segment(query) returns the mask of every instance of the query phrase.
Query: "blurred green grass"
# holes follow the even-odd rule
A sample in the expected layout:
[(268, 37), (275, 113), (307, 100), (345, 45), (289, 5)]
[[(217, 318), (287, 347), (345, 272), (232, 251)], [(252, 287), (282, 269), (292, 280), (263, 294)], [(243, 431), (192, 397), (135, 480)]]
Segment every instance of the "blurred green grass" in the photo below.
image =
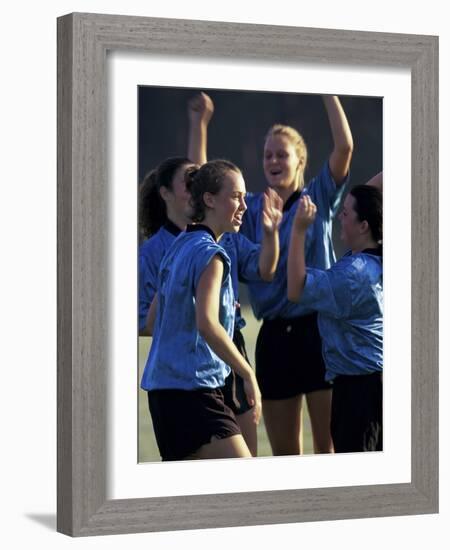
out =
[[(147, 393), (139, 388), (138, 405), (138, 462), (155, 462), (160, 461), (159, 451), (155, 439), (151, 419), (148, 408)], [(245, 305), (241, 305), (243, 315), (247, 324), (243, 331), (248, 355), (254, 367), (254, 355), (257, 335), (259, 330), (260, 322), (255, 319), (249, 306)], [(258, 456), (270, 456), (272, 455), (263, 420), (262, 418), (257, 430), (258, 442)], [(305, 405), (303, 417), (304, 419), (303, 448), (305, 454), (313, 454), (313, 449), (312, 436), (309, 416)], [(150, 337), (139, 337), (139, 381), (140, 381), (147, 357), (151, 341)]]

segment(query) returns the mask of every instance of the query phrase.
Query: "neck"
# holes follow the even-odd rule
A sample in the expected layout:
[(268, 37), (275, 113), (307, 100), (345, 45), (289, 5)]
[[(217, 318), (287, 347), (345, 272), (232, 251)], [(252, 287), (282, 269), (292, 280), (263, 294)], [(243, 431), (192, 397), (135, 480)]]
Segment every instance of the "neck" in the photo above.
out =
[(283, 201), (283, 204), (285, 204), (292, 194), (297, 191), (303, 189), (303, 180), (297, 177), (289, 186), (285, 187), (278, 187), (274, 189), (278, 194)]
[(364, 237), (360, 239), (358, 243), (355, 243), (351, 245), (352, 254), (355, 254), (360, 252), (366, 249), (369, 249), (378, 248), (378, 243), (371, 237)]
[(168, 211), (167, 214), (167, 218), (178, 227), (182, 230), (185, 230), (186, 226), (189, 222), (189, 219), (183, 214)]
[(288, 187), (284, 187), (276, 188), (274, 189), (283, 201), (283, 204), (285, 204), (293, 193), (301, 188), (296, 184)]
[(198, 222), (200, 223), (204, 225), (205, 225), (211, 229), (216, 237), (216, 241), (218, 242), (222, 236), (224, 232), (223, 230), (215, 220), (211, 216), (207, 214), (202, 222)]

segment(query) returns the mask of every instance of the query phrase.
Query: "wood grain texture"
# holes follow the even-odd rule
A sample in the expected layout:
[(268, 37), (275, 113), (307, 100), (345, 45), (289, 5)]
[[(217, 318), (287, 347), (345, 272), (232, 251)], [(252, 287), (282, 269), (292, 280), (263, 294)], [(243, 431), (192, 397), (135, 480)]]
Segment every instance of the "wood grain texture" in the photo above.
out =
[[(58, 19), (58, 527), (58, 531), (74, 536), (250, 525), (411, 514), (434, 513), (438, 508), (438, 101), (438, 41), (437, 37), (364, 32), (87, 14), (71, 14)], [(106, 170), (106, 51), (125, 49), (178, 56), (227, 57), (238, 63), (240, 59), (317, 63), (403, 67), (411, 69), (412, 81), (412, 483), (402, 484), (119, 500), (107, 501), (106, 410), (106, 377), (108, 370), (108, 251), (109, 195)]]

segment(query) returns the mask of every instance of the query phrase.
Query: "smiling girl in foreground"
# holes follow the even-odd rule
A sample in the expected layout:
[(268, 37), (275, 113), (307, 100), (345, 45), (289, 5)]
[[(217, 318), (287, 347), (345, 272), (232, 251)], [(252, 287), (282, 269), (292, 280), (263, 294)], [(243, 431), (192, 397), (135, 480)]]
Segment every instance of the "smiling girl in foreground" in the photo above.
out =
[(222, 390), (231, 368), (243, 378), (247, 399), (253, 407), (254, 422), (259, 423), (261, 411), (261, 398), (254, 372), (233, 343), (232, 339), (235, 311), (235, 303), (230, 272), (230, 259), (218, 241), (225, 232), (238, 232), (245, 212), (245, 184), (240, 170), (228, 161), (216, 160), (188, 172), (186, 186), (191, 196), (192, 220), (196, 222), (179, 235), (167, 252), (160, 267), (158, 290), (149, 313), (149, 326), (153, 333), (153, 342), (140, 386), (148, 392), (149, 404), (158, 445), (163, 460), (179, 460), (189, 458), (219, 458), (251, 456), (232, 411), (225, 405)]
[(382, 450), (382, 393), (383, 335), (382, 232), (382, 195), (378, 188), (367, 185), (360, 185), (353, 188), (346, 197), (340, 217), (342, 229), (341, 238), (351, 250), (328, 271), (305, 267), (305, 236), (316, 215), (316, 208), (309, 196), (303, 196), (297, 209), (292, 229), (288, 261), (288, 298), (318, 311), (318, 322), (323, 345), (323, 352), (326, 370), (326, 379), (333, 382), (331, 424), (331, 430), (335, 452), (349, 452)]

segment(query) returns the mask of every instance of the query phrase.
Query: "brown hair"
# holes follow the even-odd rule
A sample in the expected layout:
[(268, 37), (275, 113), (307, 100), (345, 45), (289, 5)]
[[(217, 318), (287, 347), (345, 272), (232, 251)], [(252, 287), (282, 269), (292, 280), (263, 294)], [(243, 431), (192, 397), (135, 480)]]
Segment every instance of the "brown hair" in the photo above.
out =
[(200, 222), (204, 220), (207, 206), (204, 202), (203, 197), (204, 193), (208, 192), (215, 195), (221, 191), (224, 179), (228, 172), (233, 171), (239, 174), (241, 173), (240, 169), (230, 161), (219, 159), (205, 163), (199, 168), (188, 168), (185, 175), (186, 183), (186, 187), (191, 196), (190, 203), (192, 208), (191, 219), (195, 222)]

